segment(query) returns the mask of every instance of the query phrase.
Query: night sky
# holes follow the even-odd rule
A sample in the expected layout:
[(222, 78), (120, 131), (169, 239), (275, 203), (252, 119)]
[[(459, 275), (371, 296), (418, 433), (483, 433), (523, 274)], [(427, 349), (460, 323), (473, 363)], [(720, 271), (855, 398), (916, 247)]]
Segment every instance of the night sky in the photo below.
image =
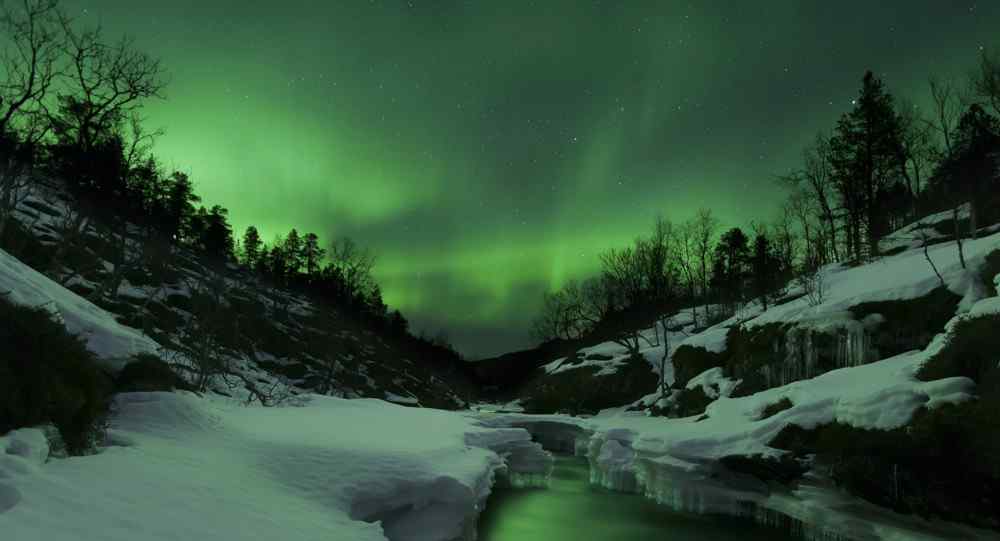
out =
[(544, 291), (595, 270), (599, 251), (628, 242), (659, 214), (679, 221), (706, 205), (729, 227), (772, 217), (782, 197), (772, 179), (797, 164), (803, 145), (850, 107), (865, 69), (877, 71), (893, 92), (923, 104), (927, 75), (962, 76), (983, 47), (1000, 47), (1000, 2), (930, 1), (615, 2), (607, 1), (318, 1), (172, 0), (166, 3), (125, 0), (66, 0), (63, 5), (85, 22), (101, 21), (108, 32), (133, 34), (140, 48), (162, 59), (172, 79), (164, 101), (147, 106), (148, 125), (167, 130), (154, 151), (165, 165), (190, 173), (206, 203), (228, 206), (237, 233), (255, 223), (267, 240), (294, 227), (329, 239), (347, 234), (379, 253), (377, 273), (387, 301), (432, 335), (443, 327), (461, 351), (473, 358), (529, 345), (528, 329)]

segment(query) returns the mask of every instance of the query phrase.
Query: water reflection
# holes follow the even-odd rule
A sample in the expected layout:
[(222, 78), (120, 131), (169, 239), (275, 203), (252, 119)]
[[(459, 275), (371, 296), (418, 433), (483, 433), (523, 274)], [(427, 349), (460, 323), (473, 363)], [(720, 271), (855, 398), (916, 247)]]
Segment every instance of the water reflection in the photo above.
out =
[(770, 529), (759, 527), (742, 520), (716, 517), (703, 517), (673, 512), (641, 496), (613, 492), (590, 485), (586, 459), (570, 457), (557, 457), (549, 489), (499, 489), (492, 495), (480, 520), (480, 541), (616, 541), (663, 540), (677, 541), (746, 539), (751, 540), (772, 540), (791, 539)]

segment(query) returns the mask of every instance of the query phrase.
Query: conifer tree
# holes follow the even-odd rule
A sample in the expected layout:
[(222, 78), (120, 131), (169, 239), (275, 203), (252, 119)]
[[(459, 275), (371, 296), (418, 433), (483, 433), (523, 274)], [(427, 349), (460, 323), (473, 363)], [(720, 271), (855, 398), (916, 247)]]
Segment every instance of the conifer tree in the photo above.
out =
[(243, 236), (242, 249), (243, 247), (243, 264), (250, 269), (256, 269), (261, 253), (262, 242), (258, 231), (256, 227), (251, 225), (247, 227)]
[(320, 247), (318, 236), (314, 233), (307, 233), (304, 238), (302, 251), (306, 275), (313, 279), (320, 270), (320, 264), (326, 253), (324, 249)]
[(860, 94), (852, 111), (842, 116), (830, 144), (833, 174), (847, 219), (848, 247), (855, 260), (861, 260), (866, 253), (872, 256), (878, 255), (878, 239), (887, 232), (879, 194), (891, 188), (893, 184), (906, 178), (906, 154), (904, 149), (900, 117), (894, 110), (892, 96), (886, 91), (882, 82), (870, 71), (865, 74)]
[(303, 266), (303, 242), (297, 230), (294, 227), (285, 238), (283, 250), (285, 255), (285, 267), (289, 277), (294, 278), (299, 274)]

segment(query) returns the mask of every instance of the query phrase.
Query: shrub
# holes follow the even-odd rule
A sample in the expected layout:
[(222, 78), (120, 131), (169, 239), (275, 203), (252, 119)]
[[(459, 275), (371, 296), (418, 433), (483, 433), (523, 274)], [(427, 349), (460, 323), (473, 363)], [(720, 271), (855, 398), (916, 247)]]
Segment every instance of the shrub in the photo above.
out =
[(134, 356), (132, 360), (122, 368), (115, 380), (115, 392), (139, 392), (172, 391), (177, 389), (193, 391), (194, 387), (181, 378), (170, 366), (155, 355), (145, 353)]
[(43, 309), (19, 306), (0, 298), (0, 341), (4, 346), (0, 351), (0, 433), (17, 428), (52, 422), (56, 426), (70, 454), (80, 454), (86, 452), (96, 444), (103, 430), (105, 418), (109, 410), (110, 378), (95, 362), (93, 354), (87, 350), (81, 340), (70, 334)]

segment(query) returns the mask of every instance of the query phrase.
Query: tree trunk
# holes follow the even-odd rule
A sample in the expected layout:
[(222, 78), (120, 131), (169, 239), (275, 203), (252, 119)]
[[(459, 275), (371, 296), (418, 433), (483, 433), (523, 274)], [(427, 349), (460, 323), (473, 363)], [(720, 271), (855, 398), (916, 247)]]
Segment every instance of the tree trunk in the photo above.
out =
[[(964, 251), (962, 239), (962, 233), (959, 221), (959, 207), (957, 206), (953, 208), (953, 219), (955, 235), (959, 256), (960, 262), (963, 269), (967, 268), (964, 256)], [(925, 255), (926, 253), (926, 242), (925, 244)]]

